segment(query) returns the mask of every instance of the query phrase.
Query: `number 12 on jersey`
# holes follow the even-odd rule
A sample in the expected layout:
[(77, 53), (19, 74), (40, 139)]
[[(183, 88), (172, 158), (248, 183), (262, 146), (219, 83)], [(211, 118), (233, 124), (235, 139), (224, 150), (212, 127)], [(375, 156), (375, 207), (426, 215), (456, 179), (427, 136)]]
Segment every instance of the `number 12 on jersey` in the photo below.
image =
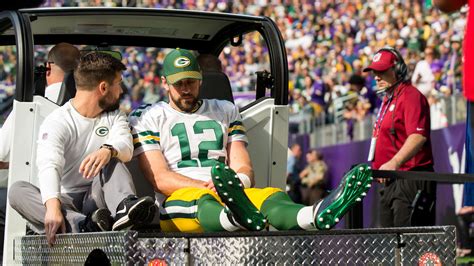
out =
[[(209, 120), (205, 121), (196, 121), (193, 126), (193, 131), (192, 133), (196, 135), (204, 133), (204, 130), (209, 129), (213, 131), (217, 140), (203, 140), (199, 142), (198, 147), (199, 151), (198, 158), (192, 159), (191, 156), (191, 149), (187, 130), (184, 123), (178, 123), (173, 126), (171, 130), (172, 136), (177, 137), (179, 142), (182, 160), (177, 164), (178, 168), (193, 167), (212, 167), (216, 163), (216, 159), (209, 159), (208, 154), (210, 150), (223, 150), (223, 142), (224, 136), (220, 124), (213, 120)], [(221, 156), (217, 159), (220, 161), (224, 161), (225, 157)]]

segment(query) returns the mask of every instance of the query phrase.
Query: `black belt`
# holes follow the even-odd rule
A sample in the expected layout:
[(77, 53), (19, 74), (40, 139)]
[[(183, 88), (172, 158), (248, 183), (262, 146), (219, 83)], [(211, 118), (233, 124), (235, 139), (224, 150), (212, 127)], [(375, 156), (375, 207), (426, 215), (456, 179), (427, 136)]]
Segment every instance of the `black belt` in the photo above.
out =
[(413, 180), (421, 180), (434, 181), (442, 183), (459, 183), (474, 182), (474, 174), (464, 174), (446, 173), (442, 173), (419, 171), (400, 171), (378, 170), (372, 170), (373, 177), (380, 178), (398, 179)]

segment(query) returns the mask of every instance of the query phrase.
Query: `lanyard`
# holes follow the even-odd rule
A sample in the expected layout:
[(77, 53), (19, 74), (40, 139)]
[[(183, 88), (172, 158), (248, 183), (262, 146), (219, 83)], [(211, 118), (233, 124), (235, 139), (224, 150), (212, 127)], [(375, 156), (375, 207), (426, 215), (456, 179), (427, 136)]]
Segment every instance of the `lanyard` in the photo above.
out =
[(385, 105), (383, 101), (380, 109), (377, 115), (376, 124), (375, 122), (374, 128), (373, 137), (378, 137), (380, 130), (381, 125), (386, 113), (387, 113), (388, 110), (391, 102), (394, 96), (392, 93), (392, 96), (388, 97), (387, 103)]

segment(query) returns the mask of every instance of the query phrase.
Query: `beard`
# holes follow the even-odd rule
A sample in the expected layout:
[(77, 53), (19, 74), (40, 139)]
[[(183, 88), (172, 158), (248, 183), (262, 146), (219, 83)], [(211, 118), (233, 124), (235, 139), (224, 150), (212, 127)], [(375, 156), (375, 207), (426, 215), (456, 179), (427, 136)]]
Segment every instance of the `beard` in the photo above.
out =
[(173, 98), (171, 94), (169, 94), (169, 98), (181, 111), (186, 112), (192, 112), (196, 105), (198, 101), (198, 99), (192, 95), (186, 95), (187, 97), (191, 96), (190, 98), (184, 99), (181, 97)]
[(110, 93), (99, 99), (98, 103), (100, 108), (104, 110), (104, 112), (111, 112), (117, 110), (120, 106), (120, 98), (119, 98), (115, 100)]

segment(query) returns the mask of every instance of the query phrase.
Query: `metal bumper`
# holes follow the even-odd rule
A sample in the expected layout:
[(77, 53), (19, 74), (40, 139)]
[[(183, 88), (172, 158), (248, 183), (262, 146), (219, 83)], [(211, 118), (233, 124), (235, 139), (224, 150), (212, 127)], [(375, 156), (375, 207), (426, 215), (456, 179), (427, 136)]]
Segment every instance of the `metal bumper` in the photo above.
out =
[[(55, 247), (48, 247), (45, 236), (26, 236), (15, 238), (14, 264), (83, 265), (86, 260), (90, 262), (99, 262), (105, 255), (112, 265), (145, 265), (151, 262), (159, 263), (192, 265), (205, 264), (211, 265), (220, 264), (228, 265), (233, 264), (245, 265), (262, 264), (298, 264), (343, 265), (426, 265), (440, 261), (443, 265), (455, 265), (455, 227), (451, 226), (433, 227), (378, 229), (338, 230), (319, 232), (255, 232), (192, 234), (139, 233), (135, 231), (73, 234), (59, 235)], [(93, 250), (99, 250), (103, 257), (97, 257)]]

